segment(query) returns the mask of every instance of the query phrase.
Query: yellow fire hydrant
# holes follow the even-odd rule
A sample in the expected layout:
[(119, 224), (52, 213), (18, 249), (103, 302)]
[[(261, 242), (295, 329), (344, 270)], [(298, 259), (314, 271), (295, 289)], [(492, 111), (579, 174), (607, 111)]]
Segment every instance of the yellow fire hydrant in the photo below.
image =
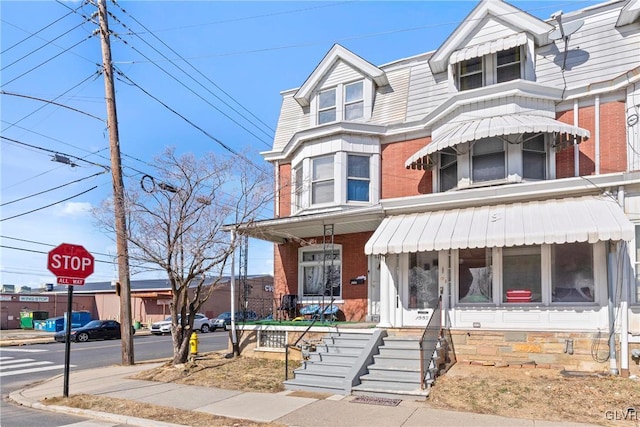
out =
[(190, 355), (193, 357), (197, 356), (198, 350), (198, 337), (196, 332), (195, 331), (191, 333), (189, 344), (190, 342)]

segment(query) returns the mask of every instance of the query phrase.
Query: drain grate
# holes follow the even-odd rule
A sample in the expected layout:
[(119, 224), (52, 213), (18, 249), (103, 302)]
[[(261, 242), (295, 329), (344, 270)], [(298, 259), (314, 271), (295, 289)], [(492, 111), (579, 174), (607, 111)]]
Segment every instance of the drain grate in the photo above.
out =
[(401, 399), (394, 399), (377, 397), (363, 396), (357, 396), (350, 402), (355, 403), (360, 403), (376, 405), (383, 406), (397, 406), (401, 401)]

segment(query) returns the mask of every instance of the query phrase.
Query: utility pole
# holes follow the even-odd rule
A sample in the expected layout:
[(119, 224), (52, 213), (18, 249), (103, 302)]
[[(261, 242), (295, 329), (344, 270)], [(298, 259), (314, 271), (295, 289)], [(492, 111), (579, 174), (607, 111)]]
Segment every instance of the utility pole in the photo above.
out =
[(130, 290), (130, 282), (129, 259), (127, 239), (127, 230), (124, 199), (124, 186), (122, 176), (118, 128), (110, 44), (110, 37), (106, 4), (105, 0), (98, 0), (98, 7), (105, 88), (105, 97), (107, 109), (107, 123), (109, 131), (109, 136), (114, 205), (119, 282), (121, 336), (122, 348), (122, 365), (134, 365), (134, 355), (132, 331), (132, 316)]

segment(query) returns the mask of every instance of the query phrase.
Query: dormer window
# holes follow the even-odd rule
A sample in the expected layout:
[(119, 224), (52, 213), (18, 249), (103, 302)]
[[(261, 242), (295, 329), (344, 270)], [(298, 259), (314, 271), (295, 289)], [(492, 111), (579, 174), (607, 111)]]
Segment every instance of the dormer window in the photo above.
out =
[(364, 99), (363, 82), (362, 81), (346, 85), (345, 86), (345, 121), (354, 120), (362, 118), (364, 114)]
[(458, 90), (463, 91), (522, 78), (523, 74), (522, 53), (522, 46), (515, 47), (479, 57), (468, 59), (457, 63), (457, 82)]
[(496, 67), (496, 82), (500, 83), (522, 78), (521, 77), (521, 48), (519, 46), (499, 52), (495, 55), (497, 60)]
[(332, 122), (336, 120), (336, 89), (335, 88), (320, 92), (318, 96), (318, 124), (322, 124)]
[(317, 93), (317, 125), (339, 121), (353, 121), (361, 119), (365, 117), (365, 85), (363, 80), (346, 84), (340, 84), (333, 88), (321, 91)]

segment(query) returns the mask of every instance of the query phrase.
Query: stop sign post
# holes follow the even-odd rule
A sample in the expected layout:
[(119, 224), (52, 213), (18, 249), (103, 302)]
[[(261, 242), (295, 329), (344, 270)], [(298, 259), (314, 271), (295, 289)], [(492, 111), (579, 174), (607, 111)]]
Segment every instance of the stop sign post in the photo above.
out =
[(94, 258), (83, 246), (63, 243), (52, 250), (48, 254), (48, 269), (57, 276), (57, 283), (65, 285), (83, 285), (86, 278), (94, 272)]
[(64, 377), (63, 394), (65, 398), (69, 396), (70, 342), (72, 314), (73, 285), (84, 285), (86, 278), (94, 272), (94, 258), (83, 246), (63, 243), (49, 252), (47, 266), (50, 271), (56, 275), (58, 284), (68, 285), (68, 302), (66, 324), (65, 355)]

